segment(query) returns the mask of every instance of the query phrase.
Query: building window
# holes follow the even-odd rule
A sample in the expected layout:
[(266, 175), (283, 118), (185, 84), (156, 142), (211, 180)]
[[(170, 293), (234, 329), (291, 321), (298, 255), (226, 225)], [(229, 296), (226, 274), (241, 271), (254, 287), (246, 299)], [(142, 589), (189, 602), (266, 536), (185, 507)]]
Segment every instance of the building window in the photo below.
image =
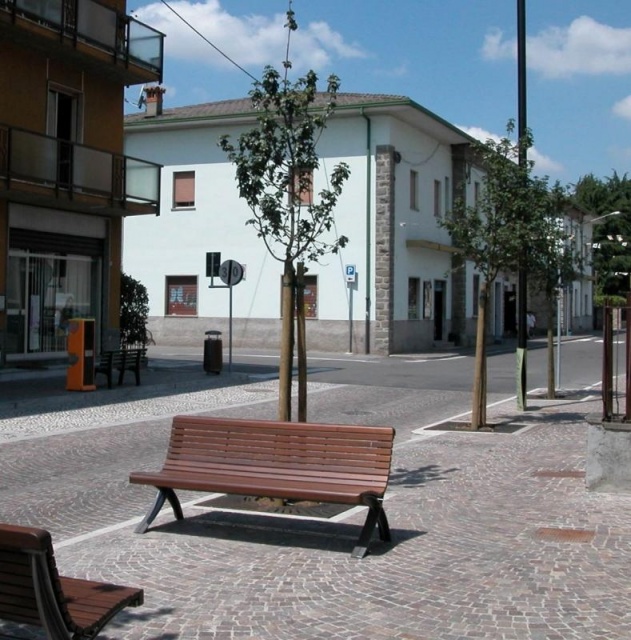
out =
[(439, 219), (442, 215), (442, 188), (441, 181), (435, 179), (434, 184), (434, 216)]
[(420, 316), (419, 314), (420, 306), (420, 278), (413, 277), (408, 279), (408, 320), (418, 320)]
[(193, 316), (197, 315), (197, 303), (198, 285), (196, 276), (166, 276), (166, 316)]
[(195, 171), (185, 171), (183, 172), (174, 172), (173, 177), (173, 209), (184, 208), (190, 208), (195, 206)]
[(296, 203), (302, 206), (305, 206), (313, 204), (313, 170), (308, 168), (301, 168), (294, 171), (293, 186), (293, 194)]
[(449, 177), (445, 177), (444, 182), (444, 203), (445, 213), (449, 212), (451, 207), (450, 181)]
[(474, 184), (474, 205), (477, 205), (480, 199), (481, 183), (476, 181)]
[(472, 317), (478, 317), (479, 300), (480, 290), (480, 274), (474, 274), (473, 277), (473, 299), (472, 297), (473, 303), (473, 310)]
[(410, 209), (418, 211), (419, 209), (419, 179), (418, 172), (414, 170), (410, 170)]

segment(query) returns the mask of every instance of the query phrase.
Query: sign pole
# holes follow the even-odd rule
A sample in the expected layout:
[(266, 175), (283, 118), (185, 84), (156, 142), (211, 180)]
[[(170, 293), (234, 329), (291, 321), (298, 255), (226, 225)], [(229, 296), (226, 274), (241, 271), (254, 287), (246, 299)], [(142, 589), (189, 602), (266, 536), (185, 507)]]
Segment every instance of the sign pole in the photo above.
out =
[(233, 323), (233, 287), (231, 284), (229, 287), (229, 361), (228, 370), (230, 374), (232, 371), (232, 345)]
[(228, 370), (232, 373), (232, 345), (233, 323), (233, 287), (242, 281), (244, 274), (243, 266), (238, 262), (234, 260), (227, 260), (219, 267), (219, 275), (222, 281), (229, 289), (229, 361)]
[(353, 353), (353, 283), (349, 282), (348, 284), (349, 290), (349, 353)]
[(347, 264), (345, 267), (345, 276), (349, 291), (349, 353), (353, 353), (353, 290), (356, 285), (357, 275), (356, 265), (352, 264)]

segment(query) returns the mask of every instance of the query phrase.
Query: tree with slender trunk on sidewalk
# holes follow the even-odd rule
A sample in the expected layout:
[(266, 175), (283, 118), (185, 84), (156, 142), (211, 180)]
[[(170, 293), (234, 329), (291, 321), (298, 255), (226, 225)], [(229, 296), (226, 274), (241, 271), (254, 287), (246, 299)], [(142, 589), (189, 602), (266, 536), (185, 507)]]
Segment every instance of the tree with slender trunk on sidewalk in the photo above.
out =
[(548, 355), (547, 362), (547, 398), (553, 400), (556, 396), (556, 383), (554, 353), (554, 322), (556, 306), (559, 302), (559, 292), (564, 283), (570, 282), (576, 278), (575, 268), (580, 269), (582, 265), (576, 262), (582, 260), (581, 255), (574, 255), (569, 244), (571, 239), (564, 226), (564, 215), (570, 203), (568, 190), (557, 181), (549, 191), (543, 182), (540, 187), (548, 192), (547, 207), (544, 199), (542, 203), (544, 208), (534, 213), (538, 219), (538, 225), (533, 226), (533, 235), (529, 244), (528, 260), (529, 268), (529, 288), (532, 294), (542, 296), (546, 306), (547, 325), (546, 330)]
[[(480, 276), (479, 298), (473, 302), (477, 307), (476, 346), (470, 429), (476, 430), (486, 426), (487, 369), (486, 351), (488, 302), (492, 285), (501, 272), (516, 272), (525, 247), (529, 247), (532, 239), (541, 235), (542, 212), (546, 211), (549, 196), (546, 178), (535, 178), (531, 174), (534, 163), (518, 164), (520, 148), (533, 146), (530, 133), (519, 143), (511, 141), (510, 136), (514, 130), (514, 123), (509, 120), (506, 136), (498, 141), (475, 142), (471, 144), (470, 162), (481, 171), (481, 188), (475, 202), (471, 206), (463, 199), (456, 201), (452, 211), (441, 223), (451, 235), (455, 246), (462, 254), (465, 261), (471, 261)], [(527, 218), (522, 214), (529, 211)]]
[[(236, 144), (231, 143), (229, 136), (223, 136), (219, 144), (235, 167), (240, 197), (245, 199), (253, 214), (246, 224), (253, 226), (272, 257), (283, 264), (282, 291), (282, 323), (278, 418), (284, 421), (291, 420), (291, 392), (296, 310), (297, 263), (318, 262), (324, 255), (336, 252), (349, 241), (343, 234), (336, 237), (333, 213), (344, 184), (350, 174), (348, 164), (341, 162), (335, 166), (328, 177), (328, 187), (315, 195), (313, 191), (314, 172), (321, 170), (316, 147), (329, 119), (335, 111), (339, 79), (334, 74), (328, 77), (326, 93), (317, 92), (317, 76), (313, 70), (294, 82), (289, 81), (289, 44), (292, 31), (298, 29), (291, 7), (287, 14), (288, 42), (283, 76), (272, 67), (266, 67), (261, 80), (256, 82), (250, 96), (257, 115), (258, 126), (241, 134)], [(301, 332), (299, 342), (301, 363), (306, 357), (306, 342)], [(301, 394), (300, 420), (306, 420), (306, 394)], [(299, 384), (305, 385), (306, 367), (303, 363), (299, 368)]]

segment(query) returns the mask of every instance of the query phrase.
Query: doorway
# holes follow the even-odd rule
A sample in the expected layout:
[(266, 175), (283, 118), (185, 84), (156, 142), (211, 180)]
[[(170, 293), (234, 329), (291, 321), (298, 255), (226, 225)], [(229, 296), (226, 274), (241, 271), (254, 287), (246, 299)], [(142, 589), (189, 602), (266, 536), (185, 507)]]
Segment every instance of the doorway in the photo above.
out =
[(517, 295), (515, 291), (505, 290), (504, 293), (504, 332), (507, 337), (513, 337), (517, 335), (517, 326), (516, 322), (517, 316)]
[(445, 305), (445, 281), (441, 280), (434, 280), (434, 340), (439, 341), (443, 341), (444, 329)]

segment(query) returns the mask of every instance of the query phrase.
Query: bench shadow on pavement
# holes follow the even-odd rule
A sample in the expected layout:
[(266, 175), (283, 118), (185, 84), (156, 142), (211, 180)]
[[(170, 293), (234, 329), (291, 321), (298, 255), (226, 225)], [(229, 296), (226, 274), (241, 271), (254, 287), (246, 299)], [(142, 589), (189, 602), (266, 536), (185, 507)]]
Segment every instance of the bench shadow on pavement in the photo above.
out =
[[(297, 519), (268, 515), (262, 516), (245, 513), (223, 512), (215, 511), (187, 517), (183, 520), (154, 525), (149, 532), (197, 537), (250, 544), (254, 553), (256, 545), (263, 545), (286, 548), (297, 547), (346, 554), (350, 555), (358, 539), (363, 525), (336, 521), (326, 522), (302, 519)], [(381, 541), (375, 533), (370, 546), (370, 555), (378, 556), (387, 553), (397, 545), (425, 534), (423, 531), (395, 528), (391, 528), (392, 541), (388, 542)]]
[(390, 475), (389, 486), (415, 487), (434, 481), (447, 480), (447, 474), (453, 473), (459, 471), (459, 468), (442, 469), (437, 465), (428, 465), (421, 467), (410, 469), (398, 465), (392, 469)]

